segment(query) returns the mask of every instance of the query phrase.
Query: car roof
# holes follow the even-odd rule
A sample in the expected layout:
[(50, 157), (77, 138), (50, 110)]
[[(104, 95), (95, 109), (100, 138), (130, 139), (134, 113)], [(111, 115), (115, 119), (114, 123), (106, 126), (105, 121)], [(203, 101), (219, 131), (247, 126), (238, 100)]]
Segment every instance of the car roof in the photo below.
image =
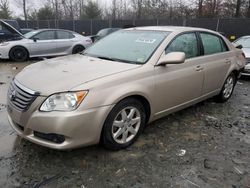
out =
[(194, 27), (175, 26), (147, 26), (143, 27), (138, 27), (126, 29), (127, 30), (143, 30), (158, 31), (175, 32), (180, 32), (197, 31), (201, 31), (215, 33), (215, 34), (219, 34), (220, 33), (211, 30), (202, 28)]
[(76, 33), (77, 32), (69, 30), (61, 29), (56, 29), (50, 28), (52, 29), (37, 29), (32, 31), (36, 31), (39, 32), (44, 31), (64, 31)]

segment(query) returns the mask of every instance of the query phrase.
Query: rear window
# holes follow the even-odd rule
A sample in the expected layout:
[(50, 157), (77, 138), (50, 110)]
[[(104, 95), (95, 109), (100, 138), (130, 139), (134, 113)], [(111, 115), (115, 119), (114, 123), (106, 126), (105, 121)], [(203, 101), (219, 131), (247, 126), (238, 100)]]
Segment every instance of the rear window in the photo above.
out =
[(204, 55), (208, 55), (213, 54), (224, 52), (228, 50), (224, 42), (221, 38), (215, 35), (206, 33), (202, 33), (200, 34), (204, 49)]
[(74, 35), (72, 33), (65, 31), (57, 31), (57, 39), (69, 39), (74, 38)]

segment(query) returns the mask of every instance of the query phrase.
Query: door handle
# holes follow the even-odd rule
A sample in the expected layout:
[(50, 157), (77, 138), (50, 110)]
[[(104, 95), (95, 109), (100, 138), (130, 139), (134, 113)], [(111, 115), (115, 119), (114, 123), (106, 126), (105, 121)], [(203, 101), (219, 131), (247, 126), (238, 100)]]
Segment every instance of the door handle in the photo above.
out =
[(230, 59), (226, 59), (225, 62), (227, 64), (231, 63), (231, 60)]
[(202, 71), (204, 68), (202, 66), (198, 65), (196, 68), (196, 71)]

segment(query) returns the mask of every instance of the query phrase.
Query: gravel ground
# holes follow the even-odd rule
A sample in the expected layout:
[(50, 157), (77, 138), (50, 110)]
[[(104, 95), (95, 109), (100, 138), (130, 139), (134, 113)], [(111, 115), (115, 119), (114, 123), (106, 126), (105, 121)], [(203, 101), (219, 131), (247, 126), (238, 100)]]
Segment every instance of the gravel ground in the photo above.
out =
[(0, 187), (54, 187), (77, 187), (86, 188), (107, 187), (133, 187), (138, 188), (159, 187), (197, 188), (250, 188), (250, 79), (240, 80), (231, 99), (227, 103), (221, 104), (216, 103), (211, 99), (166, 117), (150, 124), (134, 145), (125, 150), (114, 152), (106, 150), (100, 146), (95, 146), (64, 152), (51, 150), (31, 143), (18, 137), (9, 126), (5, 104), (6, 94), (9, 82), (15, 74), (28, 64), (34, 62), (22, 63), (0, 62)]

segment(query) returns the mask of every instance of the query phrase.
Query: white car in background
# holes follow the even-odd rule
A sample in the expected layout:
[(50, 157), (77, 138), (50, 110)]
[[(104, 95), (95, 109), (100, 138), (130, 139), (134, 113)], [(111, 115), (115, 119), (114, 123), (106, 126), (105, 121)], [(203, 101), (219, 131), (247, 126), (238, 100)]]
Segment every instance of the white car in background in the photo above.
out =
[(241, 45), (246, 59), (246, 65), (242, 73), (240, 74), (246, 76), (250, 76), (250, 36), (244, 36), (242, 37), (241, 37), (235, 41), (233, 42), (237, 45)]
[[(0, 59), (10, 59), (14, 61), (24, 61), (30, 58), (35, 57), (49, 57), (73, 54), (79, 53), (92, 44), (91, 38), (83, 36), (75, 32), (66, 30), (56, 29), (42, 29), (36, 30), (30, 32), (23, 35), (17, 31), (17, 33), (22, 37), (18, 40), (8, 40), (0, 43)], [(13, 26), (8, 25), (11, 27)]]

